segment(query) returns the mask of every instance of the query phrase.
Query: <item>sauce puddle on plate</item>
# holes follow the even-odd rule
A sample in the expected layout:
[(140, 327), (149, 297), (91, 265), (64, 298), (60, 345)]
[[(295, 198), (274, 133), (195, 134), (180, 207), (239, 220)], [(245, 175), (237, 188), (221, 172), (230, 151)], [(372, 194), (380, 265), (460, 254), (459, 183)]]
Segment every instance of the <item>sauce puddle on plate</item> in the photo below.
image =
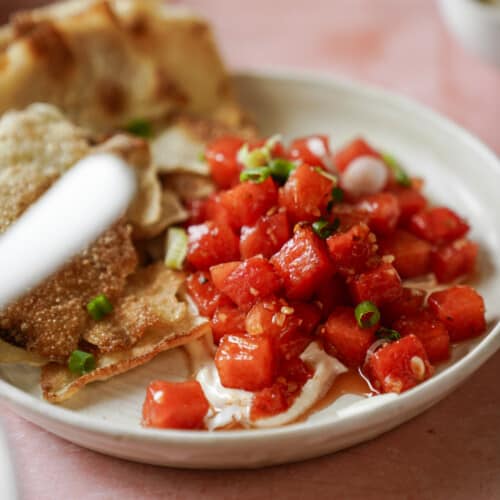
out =
[(324, 409), (332, 404), (343, 395), (357, 395), (365, 397), (370, 397), (378, 393), (372, 389), (370, 385), (361, 373), (357, 370), (348, 369), (350, 370), (337, 377), (331, 387), (323, 398), (322, 398), (300, 417), (293, 423), (304, 422), (313, 414)]

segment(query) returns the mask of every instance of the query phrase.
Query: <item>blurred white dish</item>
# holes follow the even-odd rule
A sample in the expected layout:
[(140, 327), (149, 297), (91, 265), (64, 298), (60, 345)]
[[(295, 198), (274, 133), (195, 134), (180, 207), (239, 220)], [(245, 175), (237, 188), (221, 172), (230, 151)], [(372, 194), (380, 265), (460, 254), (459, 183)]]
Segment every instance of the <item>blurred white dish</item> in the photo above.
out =
[(147, 463), (189, 468), (248, 468), (295, 461), (333, 452), (375, 437), (424, 411), (450, 393), (484, 363), (500, 346), (500, 329), (497, 323), (500, 316), (500, 228), (497, 221), (500, 210), (500, 161), (486, 147), (464, 130), (419, 105), (400, 97), (360, 84), (344, 82), (327, 77), (284, 71), (246, 73), (234, 78), (245, 108), (252, 110), (264, 135), (282, 132), (286, 139), (315, 132), (330, 134), (334, 148), (356, 135), (364, 135), (377, 146), (395, 155), (411, 172), (426, 179), (426, 193), (432, 199), (445, 204), (467, 217), (473, 229), (471, 236), (481, 244), (481, 280), (476, 283), (486, 302), (490, 327), (487, 334), (455, 348), (451, 362), (441, 366), (434, 377), (404, 395), (389, 394), (368, 399), (353, 395), (345, 395), (306, 421), (275, 429), (206, 432), (145, 429), (140, 427), (141, 409), (147, 384), (155, 378), (176, 380), (188, 374), (185, 351), (178, 349), (162, 354), (150, 363), (108, 381), (91, 385), (64, 406), (53, 406), (41, 399), (37, 369), (12, 366), (0, 366), (0, 394), (16, 412), (47, 430), (85, 447), (111, 455)]
[(475, 0), (440, 0), (440, 7), (443, 18), (450, 29), (460, 40), (465, 46), (479, 55), (483, 58), (500, 66), (500, 3), (491, 4)]
[(0, 429), (0, 488), (2, 500), (16, 500), (18, 497), (14, 470), (12, 465), (8, 442), (4, 434), (3, 430)]

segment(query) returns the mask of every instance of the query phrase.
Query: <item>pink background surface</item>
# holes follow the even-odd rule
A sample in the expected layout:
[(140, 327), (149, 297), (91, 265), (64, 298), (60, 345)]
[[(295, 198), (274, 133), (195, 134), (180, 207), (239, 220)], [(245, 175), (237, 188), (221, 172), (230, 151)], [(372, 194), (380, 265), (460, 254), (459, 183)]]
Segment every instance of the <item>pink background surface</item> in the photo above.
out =
[[(500, 352), (457, 391), (431, 410), (376, 440), (330, 456), (302, 463), (254, 471), (211, 472), (207, 471), (181, 471), (136, 464), (107, 457), (83, 449), (57, 438), (19, 418), (0, 404), (0, 413), (6, 426), (15, 460), (22, 497), (28, 499), (135, 499), (139, 498), (206, 499), (321, 498), (500, 499)], [(435, 2), (427, 0), (255, 0), (248, 2), (229, 0), (190, 0), (186, 1), (212, 20), (224, 55), (231, 68), (284, 66), (322, 70), (379, 85), (414, 98), (448, 116), (476, 134), (500, 154), (500, 70), (486, 65), (462, 49), (446, 32), (439, 18)], [(23, 2), (11, 1), (17, 7)]]

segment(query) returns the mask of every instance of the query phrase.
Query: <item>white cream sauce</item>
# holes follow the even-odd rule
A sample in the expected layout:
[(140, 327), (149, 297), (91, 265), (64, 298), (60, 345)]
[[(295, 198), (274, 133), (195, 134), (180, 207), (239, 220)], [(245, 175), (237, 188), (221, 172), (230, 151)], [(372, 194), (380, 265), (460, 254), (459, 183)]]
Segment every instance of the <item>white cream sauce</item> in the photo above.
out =
[(300, 357), (304, 362), (314, 370), (313, 376), (306, 383), (290, 408), (286, 411), (275, 416), (253, 420), (249, 417), (254, 394), (248, 391), (227, 388), (222, 385), (214, 361), (214, 348), (211, 342), (211, 338), (205, 338), (191, 343), (185, 347), (190, 357), (195, 378), (200, 384), (211, 407), (205, 419), (205, 424), (210, 431), (236, 423), (248, 428), (252, 427), (261, 428), (281, 426), (292, 422), (301, 416), (323, 397), (332, 385), (336, 377), (348, 369), (336, 359), (330, 356), (315, 341), (309, 345)]

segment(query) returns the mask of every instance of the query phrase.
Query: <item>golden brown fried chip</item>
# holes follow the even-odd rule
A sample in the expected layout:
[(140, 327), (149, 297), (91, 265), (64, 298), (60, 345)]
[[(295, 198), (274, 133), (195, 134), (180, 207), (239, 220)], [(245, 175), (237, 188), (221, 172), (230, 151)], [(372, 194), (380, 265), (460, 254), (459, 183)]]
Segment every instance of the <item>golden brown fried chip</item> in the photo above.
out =
[(77, 256), (50, 278), (29, 293), (0, 312), (0, 328), (8, 331), (29, 350), (55, 361), (64, 361), (77, 346), (82, 333), (90, 320), (85, 305), (94, 297), (103, 293), (113, 302), (120, 297), (125, 286), (127, 277), (134, 271), (137, 263), (137, 256), (130, 237), (130, 229), (126, 224), (120, 223), (108, 230), (89, 248)]
[(85, 386), (90, 383), (104, 380), (128, 371), (149, 361), (162, 352), (188, 343), (209, 333), (211, 328), (208, 323), (196, 316), (190, 315), (183, 321), (163, 328), (151, 328), (143, 336), (131, 349), (113, 353), (98, 355), (96, 361), (96, 369), (89, 373), (81, 376), (73, 374), (63, 365), (53, 363), (43, 366), (41, 376), (41, 384), (44, 398), (53, 403), (60, 403), (68, 399)]
[(35, 366), (42, 366), (48, 363), (48, 360), (37, 354), (29, 352), (19, 347), (13, 345), (0, 339), (0, 364), (25, 364)]
[(76, 123), (96, 131), (113, 131), (138, 118), (149, 120), (183, 110), (203, 116), (219, 115), (224, 119), (232, 119), (240, 113), (232, 95), (230, 82), (213, 41), (211, 31), (207, 23), (184, 8), (165, 4), (162, 0), (78, 0), (60, 3), (14, 16), (10, 26), (3, 29), (0, 38), (0, 113), (10, 108), (22, 108), (33, 102), (47, 102), (58, 106)]
[(164, 189), (169, 189), (176, 193), (183, 202), (188, 202), (199, 199), (207, 198), (215, 192), (215, 184), (211, 179), (205, 176), (187, 173), (174, 173), (163, 176), (162, 179)]
[(184, 275), (165, 268), (164, 263), (160, 262), (145, 268), (140, 269), (130, 277), (122, 296), (117, 301), (113, 311), (108, 317), (89, 326), (83, 335), (84, 340), (97, 347), (100, 352), (107, 352), (128, 349), (151, 328), (168, 327), (183, 320), (188, 315), (187, 304), (178, 300), (177, 295), (184, 280)]

